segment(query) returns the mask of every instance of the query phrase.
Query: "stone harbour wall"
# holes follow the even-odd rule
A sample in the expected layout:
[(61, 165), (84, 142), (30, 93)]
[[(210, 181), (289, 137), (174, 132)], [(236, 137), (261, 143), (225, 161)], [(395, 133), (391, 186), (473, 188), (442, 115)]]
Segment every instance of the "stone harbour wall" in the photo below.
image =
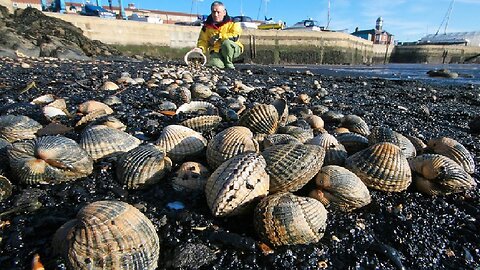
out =
[[(450, 46), (397, 46), (375, 45), (371, 42), (345, 33), (333, 32), (327, 32), (276, 30), (244, 30), (240, 39), (246, 48), (241, 61), (264, 64), (344, 64), (348, 65), (359, 64), (380, 64), (392, 62), (399, 63), (479, 63), (480, 47)], [(201, 28), (192, 26), (183, 26), (164, 24), (152, 24), (143, 22), (106, 19), (70, 14), (46, 13), (46, 14), (69, 22), (82, 29), (88, 38), (109, 44), (127, 47), (137, 47), (136, 51), (142, 51), (142, 46), (168, 48), (161, 50), (154, 50), (160, 53), (171, 54), (172, 49), (182, 52), (189, 48), (194, 48)]]

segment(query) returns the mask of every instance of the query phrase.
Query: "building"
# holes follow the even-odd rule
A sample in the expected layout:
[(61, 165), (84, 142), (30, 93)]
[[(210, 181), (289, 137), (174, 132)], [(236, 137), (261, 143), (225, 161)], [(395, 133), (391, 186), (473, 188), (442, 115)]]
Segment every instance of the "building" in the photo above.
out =
[(376, 25), (375, 29), (365, 30), (358, 30), (358, 26), (355, 31), (356, 32), (351, 33), (352, 35), (368, 40), (372, 41), (375, 44), (394, 44), (394, 35), (384, 30), (383, 29), (383, 19), (384, 18), (380, 17), (376, 20)]
[(419, 40), (417, 44), (442, 45), (459, 45), (480, 47), (480, 31), (476, 31), (474, 32), (459, 32), (440, 34), (431, 34), (424, 37)]
[[(175, 12), (154, 10), (140, 9), (136, 7), (134, 3), (128, 3), (124, 10), (127, 16), (129, 17), (133, 15), (140, 17), (145, 17), (149, 18), (153, 21), (163, 21), (163, 23), (173, 24), (179, 22), (192, 22), (196, 21), (198, 17), (197, 14), (192, 14), (179, 12)], [(41, 0), (0, 0), (0, 4), (4, 5), (10, 10), (20, 8), (25, 9), (23, 8), (31, 7), (42, 10)], [(74, 2), (66, 2), (67, 12), (71, 10), (76, 10), (79, 12), (83, 4)], [(118, 14), (120, 13), (120, 8), (116, 6), (109, 7), (104, 5), (103, 8), (110, 10)], [(49, 5), (53, 0), (48, 0)], [(111, 2), (117, 3), (117, 1), (113, 1)], [(93, 3), (96, 1), (89, 1)]]

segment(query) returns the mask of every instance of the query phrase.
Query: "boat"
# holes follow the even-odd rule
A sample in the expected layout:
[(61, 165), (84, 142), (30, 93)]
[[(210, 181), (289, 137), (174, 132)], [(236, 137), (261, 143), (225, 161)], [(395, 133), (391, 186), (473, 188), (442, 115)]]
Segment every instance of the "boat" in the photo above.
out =
[(276, 21), (266, 21), (257, 26), (258, 29), (265, 30), (275, 29), (277, 30), (284, 29), (285, 25), (282, 21), (274, 22)]
[(305, 20), (303, 20), (294, 24), (294, 25), (287, 27), (284, 28), (284, 30), (298, 30), (317, 31), (323, 31), (326, 29), (322, 26), (320, 26), (319, 22), (315, 20), (309, 19)]

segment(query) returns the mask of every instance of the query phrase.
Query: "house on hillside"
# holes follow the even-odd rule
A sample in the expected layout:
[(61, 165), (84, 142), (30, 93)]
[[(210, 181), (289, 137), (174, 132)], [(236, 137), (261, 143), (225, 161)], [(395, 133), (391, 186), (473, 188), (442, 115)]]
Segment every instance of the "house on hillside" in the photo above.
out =
[(375, 44), (394, 44), (394, 35), (384, 30), (383, 29), (383, 19), (384, 18), (380, 17), (376, 20), (376, 25), (375, 29), (365, 30), (358, 30), (358, 26), (355, 31), (356, 32), (351, 33), (352, 35), (368, 40), (372, 41)]

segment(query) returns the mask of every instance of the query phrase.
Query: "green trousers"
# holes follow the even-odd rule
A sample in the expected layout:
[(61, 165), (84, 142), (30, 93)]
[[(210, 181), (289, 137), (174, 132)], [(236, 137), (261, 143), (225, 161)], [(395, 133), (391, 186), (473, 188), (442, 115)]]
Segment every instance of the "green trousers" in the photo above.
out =
[(210, 66), (215, 66), (219, 68), (224, 69), (222, 68), (234, 69), (233, 60), (241, 55), (241, 48), (236, 43), (231, 40), (226, 39), (222, 43), (221, 48), (219, 53), (214, 52), (210, 53), (210, 58), (208, 64)]

